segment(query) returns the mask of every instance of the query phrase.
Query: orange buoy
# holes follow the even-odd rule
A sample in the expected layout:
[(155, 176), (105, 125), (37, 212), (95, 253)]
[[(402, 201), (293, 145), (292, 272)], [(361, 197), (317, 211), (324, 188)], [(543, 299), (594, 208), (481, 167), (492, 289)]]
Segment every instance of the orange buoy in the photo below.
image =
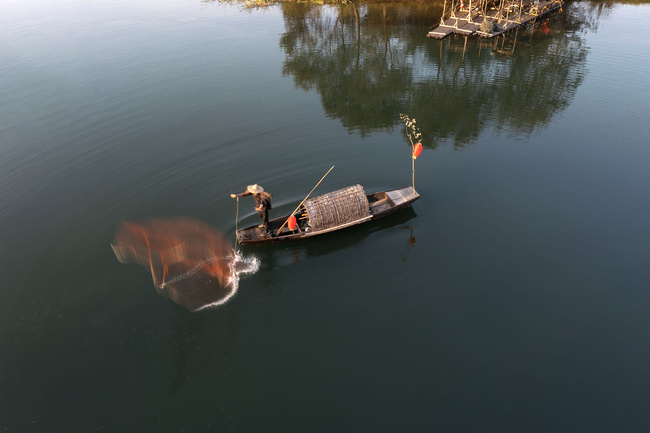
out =
[(288, 228), (293, 231), (294, 230), (296, 229), (297, 223), (296, 217), (292, 215), (292, 216), (289, 217), (288, 222)]
[(413, 159), (417, 159), (418, 155), (419, 157), (422, 151), (422, 145), (419, 141), (418, 143), (416, 143), (413, 149)]

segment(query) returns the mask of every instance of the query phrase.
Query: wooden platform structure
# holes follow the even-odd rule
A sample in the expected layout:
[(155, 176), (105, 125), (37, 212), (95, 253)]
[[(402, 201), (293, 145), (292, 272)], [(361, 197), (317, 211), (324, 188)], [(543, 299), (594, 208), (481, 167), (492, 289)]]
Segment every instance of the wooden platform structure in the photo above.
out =
[(502, 34), (544, 15), (561, 8), (563, 4), (563, 0), (473, 0), (469, 0), (469, 4), (465, 5), (463, 0), (451, 0), (450, 12), (446, 14), (447, 1), (445, 0), (445, 7), (440, 25), (428, 33), (428, 37), (441, 39), (453, 33), (464, 35), (478, 35), (482, 37), (489, 38)]

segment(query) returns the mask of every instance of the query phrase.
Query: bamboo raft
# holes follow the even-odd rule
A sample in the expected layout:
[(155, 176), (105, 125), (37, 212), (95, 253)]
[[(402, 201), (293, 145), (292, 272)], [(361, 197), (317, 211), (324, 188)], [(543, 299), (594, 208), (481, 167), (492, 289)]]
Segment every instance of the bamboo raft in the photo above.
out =
[(491, 38), (507, 32), (521, 25), (561, 8), (564, 0), (512, 0), (508, 1), (500, 0), (475, 0), (473, 5), (471, 0), (466, 7), (463, 0), (451, 0), (451, 7), (447, 18), (445, 20), (447, 1), (445, 4), (440, 25), (428, 33), (428, 37), (441, 39), (453, 33), (464, 35), (478, 35), (485, 38)]

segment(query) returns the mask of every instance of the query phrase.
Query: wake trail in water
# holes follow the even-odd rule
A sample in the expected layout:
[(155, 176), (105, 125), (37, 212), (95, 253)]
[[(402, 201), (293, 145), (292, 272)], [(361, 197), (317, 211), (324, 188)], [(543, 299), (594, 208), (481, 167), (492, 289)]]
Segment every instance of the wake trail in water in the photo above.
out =
[(239, 251), (235, 251), (233, 255), (228, 258), (229, 262), (229, 266), (231, 270), (231, 274), (226, 283), (226, 288), (230, 289), (227, 295), (223, 298), (211, 303), (205, 305), (197, 309), (197, 311), (216, 307), (225, 303), (233, 297), (238, 291), (240, 279), (253, 274), (259, 270), (261, 263), (257, 257), (253, 256), (245, 256)]

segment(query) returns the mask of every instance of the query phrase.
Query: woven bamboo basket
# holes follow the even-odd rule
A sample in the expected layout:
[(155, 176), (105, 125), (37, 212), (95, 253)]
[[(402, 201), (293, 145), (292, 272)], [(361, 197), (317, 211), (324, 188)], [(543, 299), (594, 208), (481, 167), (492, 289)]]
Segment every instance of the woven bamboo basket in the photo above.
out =
[(335, 227), (344, 224), (356, 221), (369, 216), (369, 204), (364, 190), (361, 185), (354, 185), (320, 196), (308, 200), (302, 205), (308, 216), (311, 224), (312, 230), (317, 231)]

